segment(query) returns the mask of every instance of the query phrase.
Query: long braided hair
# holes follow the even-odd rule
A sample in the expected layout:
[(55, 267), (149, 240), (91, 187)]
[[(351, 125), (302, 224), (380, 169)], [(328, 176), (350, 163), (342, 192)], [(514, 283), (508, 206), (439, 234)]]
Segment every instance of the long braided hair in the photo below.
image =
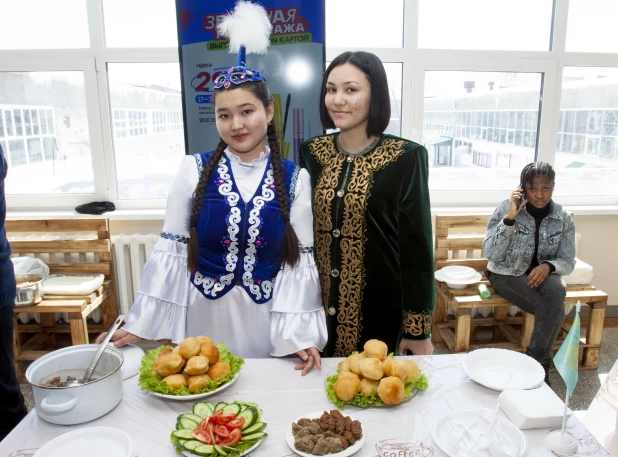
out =
[(543, 162), (534, 162), (525, 166), (522, 171), (520, 177), (520, 182), (524, 191), (526, 191), (528, 183), (532, 184), (534, 177), (541, 176), (547, 176), (553, 182), (555, 179), (555, 172), (550, 164)]
[[(300, 261), (299, 240), (290, 222), (288, 197), (284, 179), (280, 145), (276, 130), (274, 119), (268, 124), (267, 133), (275, 184), (275, 190), (279, 205), (280, 212), (285, 224), (281, 248), (281, 260), (285, 265), (294, 266)], [(204, 194), (212, 172), (221, 159), (227, 145), (222, 138), (216, 149), (210, 156), (206, 164), (203, 168), (194, 194), (192, 211), (190, 218), (190, 235), (188, 245), (188, 269), (192, 272), (198, 269), (199, 242), (196, 228), (199, 215), (204, 198)], [(214, 89), (214, 101), (218, 91), (244, 89), (248, 90), (261, 101), (267, 110), (273, 99), (264, 81), (258, 82), (248, 82), (238, 86), (234, 85), (227, 89)]]

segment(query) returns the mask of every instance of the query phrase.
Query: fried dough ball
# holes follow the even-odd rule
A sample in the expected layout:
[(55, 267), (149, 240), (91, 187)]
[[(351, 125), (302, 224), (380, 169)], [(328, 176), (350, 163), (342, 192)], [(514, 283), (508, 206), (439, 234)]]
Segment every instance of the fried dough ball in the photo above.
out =
[(379, 381), (365, 378), (363, 378), (360, 383), (360, 385), (359, 392), (364, 395), (369, 395), (373, 392), (377, 391), (377, 389), (379, 385)]
[(207, 336), (197, 336), (196, 338), (198, 341), (200, 345), (207, 344), (213, 344), (212, 340)]
[(185, 368), (184, 374), (191, 376), (202, 375), (208, 371), (209, 367), (209, 362), (207, 358), (203, 356), (199, 355), (200, 356), (195, 356), (189, 359)]
[(384, 375), (389, 376), (394, 376), (399, 377), (402, 381), (406, 380), (408, 373), (408, 366), (403, 362), (396, 360), (393, 358), (387, 358), (383, 365)]
[(181, 355), (172, 353), (163, 355), (157, 358), (153, 364), (153, 368), (159, 376), (166, 378), (165, 377), (178, 373), (182, 368), (184, 364), (184, 360)]
[(190, 392), (194, 393), (197, 389), (197, 388), (204, 387), (207, 385), (208, 381), (210, 381), (210, 377), (205, 374), (201, 374), (203, 375), (192, 376), (188, 378), (188, 385)]
[(340, 400), (345, 401), (349, 401), (353, 399), (356, 394), (359, 390), (360, 386), (360, 380), (356, 375), (355, 377), (349, 376), (339, 376), (337, 380), (334, 385), (334, 390), (335, 394)]
[(407, 380), (413, 379), (414, 378), (420, 375), (420, 370), (416, 362), (412, 360), (408, 360), (404, 361), (404, 363), (407, 367), (408, 369), (408, 373), (406, 379)]
[(360, 377), (356, 374), (352, 372), (348, 371), (344, 372), (342, 372), (338, 374), (338, 379), (342, 379), (347, 378), (356, 379), (360, 381)]
[(218, 348), (214, 345), (210, 344), (202, 344), (200, 350), (200, 354), (208, 358), (210, 365), (215, 364), (219, 359), (219, 352)]
[(368, 378), (372, 380), (380, 380), (383, 376), (383, 371), (381, 363), (379, 359), (375, 358), (366, 358), (360, 361), (360, 373), (363, 377)]
[(381, 400), (387, 405), (395, 405), (403, 402), (405, 390), (403, 380), (395, 376), (390, 376), (382, 379), (379, 384), (377, 391), (377, 393)]
[(187, 385), (187, 381), (185, 377), (181, 374), (176, 374), (165, 377), (163, 380), (165, 382), (173, 389), (176, 390), (181, 387)]
[(214, 380), (218, 380), (223, 377), (229, 374), (231, 370), (229, 363), (224, 361), (218, 361), (210, 366), (207, 374), (210, 378)]
[(349, 356), (347, 360), (348, 360), (349, 368), (350, 371), (356, 374), (361, 374), (360, 369), (360, 361), (366, 358), (366, 356), (362, 354), (354, 354), (350, 356)]
[(379, 340), (375, 339), (371, 339), (366, 342), (364, 346), (364, 352), (367, 357), (371, 357), (379, 359), (381, 362), (386, 357), (388, 352), (388, 348), (386, 344)]
[(340, 372), (350, 371), (349, 366), (349, 357), (348, 357), (340, 364), (338, 368), (338, 372), (342, 373)]
[(200, 352), (200, 344), (196, 338), (192, 337), (188, 337), (179, 345), (179, 349), (180, 355), (186, 359), (190, 359), (190, 358), (199, 354)]

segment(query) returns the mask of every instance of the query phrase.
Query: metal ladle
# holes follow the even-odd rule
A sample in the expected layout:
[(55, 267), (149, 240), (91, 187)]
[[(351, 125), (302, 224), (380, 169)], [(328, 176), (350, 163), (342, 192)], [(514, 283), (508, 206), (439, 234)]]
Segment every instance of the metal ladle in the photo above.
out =
[(123, 321), (124, 319), (124, 315), (120, 315), (109, 330), (104, 340), (100, 344), (98, 349), (93, 358), (82, 379), (78, 379), (69, 381), (61, 382), (59, 387), (72, 387), (82, 385), (88, 383), (107, 345), (115, 332)]

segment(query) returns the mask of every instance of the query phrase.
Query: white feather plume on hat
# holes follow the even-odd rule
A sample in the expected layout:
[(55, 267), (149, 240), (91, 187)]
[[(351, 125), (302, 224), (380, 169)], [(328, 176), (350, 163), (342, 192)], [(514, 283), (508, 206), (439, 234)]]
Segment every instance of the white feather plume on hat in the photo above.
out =
[(247, 53), (264, 54), (269, 46), (272, 27), (267, 15), (266, 11), (263, 6), (248, 1), (242, 0), (238, 1), (232, 13), (228, 13), (218, 26), (218, 30), (220, 34), (230, 39), (229, 49), (230, 53), (238, 53), (241, 46), (245, 47)]

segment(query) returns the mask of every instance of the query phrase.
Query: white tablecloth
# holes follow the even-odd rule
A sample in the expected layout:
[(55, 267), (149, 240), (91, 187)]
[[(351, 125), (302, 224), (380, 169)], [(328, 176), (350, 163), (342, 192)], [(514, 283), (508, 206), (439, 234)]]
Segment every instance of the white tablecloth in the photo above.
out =
[[(377, 442), (392, 439), (423, 443), (425, 457), (446, 456), (433, 441), (431, 431), (434, 423), (445, 414), (456, 411), (495, 407), (499, 393), (477, 384), (467, 377), (461, 366), (462, 355), (439, 355), (424, 357), (413, 357), (429, 378), (429, 388), (404, 404), (395, 407), (365, 409), (346, 407), (342, 412), (360, 420), (367, 437), (364, 447), (357, 453), (357, 457), (378, 457)], [(239, 400), (255, 402), (263, 409), (263, 419), (268, 425), (268, 436), (260, 446), (251, 453), (251, 457), (286, 457), (295, 455), (285, 442), (285, 432), (292, 422), (306, 413), (333, 409), (334, 405), (327, 399), (324, 389), (325, 374), (334, 368), (341, 359), (324, 359), (322, 371), (312, 370), (305, 378), (292, 369), (297, 361), (290, 359), (247, 359), (237, 382), (216, 396), (207, 399), (214, 402)], [(175, 426), (177, 414), (191, 412), (193, 401), (172, 401), (153, 396), (139, 389), (136, 376), (124, 381), (124, 397), (118, 406), (107, 415), (89, 423), (75, 426), (58, 426), (41, 421), (33, 410), (0, 445), (0, 457), (28, 456), (34, 453), (17, 451), (38, 448), (55, 437), (79, 427), (98, 426), (118, 427), (129, 433), (135, 443), (138, 457), (177, 457), (168, 437)], [(579, 442), (578, 456), (609, 456), (576, 417), (569, 418), (568, 430)], [(528, 457), (557, 456), (545, 448), (543, 441), (549, 429), (524, 430), (529, 446)], [(398, 454), (394, 457), (413, 457)], [(501, 411), (499, 416), (507, 418)]]

